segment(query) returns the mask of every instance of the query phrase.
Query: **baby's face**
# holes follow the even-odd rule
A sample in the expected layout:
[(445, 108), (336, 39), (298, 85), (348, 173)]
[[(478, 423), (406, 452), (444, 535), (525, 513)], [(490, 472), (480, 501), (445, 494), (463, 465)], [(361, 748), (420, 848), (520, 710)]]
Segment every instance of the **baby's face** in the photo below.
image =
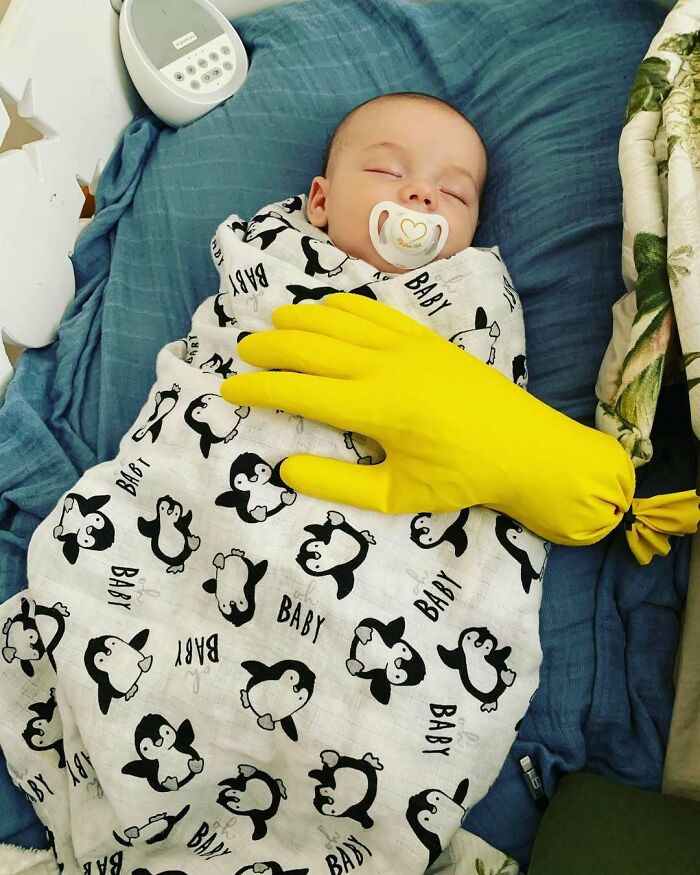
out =
[(372, 246), (369, 231), (369, 215), (378, 201), (389, 200), (419, 212), (442, 214), (449, 222), (449, 236), (439, 258), (457, 253), (470, 245), (478, 221), (479, 197), (486, 175), (486, 155), (476, 132), (465, 120), (447, 108), (421, 100), (404, 99), (379, 101), (360, 109), (340, 135), (340, 146), (329, 164), (326, 177), (315, 176), (309, 193), (308, 216), (313, 225), (326, 230), (333, 243), (347, 254), (364, 260), (385, 273), (407, 272), (384, 260)]

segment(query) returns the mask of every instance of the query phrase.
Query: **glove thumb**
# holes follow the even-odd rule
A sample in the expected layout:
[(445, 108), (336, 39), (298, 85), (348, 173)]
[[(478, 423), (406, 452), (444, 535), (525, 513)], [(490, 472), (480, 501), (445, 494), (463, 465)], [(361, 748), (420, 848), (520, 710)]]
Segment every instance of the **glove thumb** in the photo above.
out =
[(367, 509), (384, 509), (386, 505), (385, 497), (388, 492), (388, 467), (385, 462), (374, 465), (365, 465), (332, 459), (322, 456), (300, 454), (288, 458), (283, 461), (280, 468), (280, 474), (283, 480), (291, 489), (328, 502), (337, 502)]

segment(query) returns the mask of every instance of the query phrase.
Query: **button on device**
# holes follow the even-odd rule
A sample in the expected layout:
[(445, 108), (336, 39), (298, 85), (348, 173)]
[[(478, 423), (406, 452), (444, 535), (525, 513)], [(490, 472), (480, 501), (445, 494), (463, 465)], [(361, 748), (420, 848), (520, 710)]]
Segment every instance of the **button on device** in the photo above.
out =
[(200, 68), (204, 68), (208, 67), (208, 63), (205, 59), (201, 58), (198, 60), (198, 64)]
[(224, 55), (229, 55), (230, 53), (230, 49), (228, 45), (222, 45), (220, 49), (221, 53)]
[(200, 83), (196, 80), (191, 80), (190, 84), (191, 86), (194, 90), (198, 90), (200, 87)]
[(196, 68), (193, 64), (189, 64), (185, 67), (186, 71), (189, 75), (194, 75), (196, 72)]
[(181, 72), (176, 72), (174, 75), (175, 80), (179, 82), (183, 81), (185, 77), (184, 76)]
[(210, 73), (206, 73), (201, 76), (202, 81), (204, 82), (208, 82), (210, 81), (212, 77)]
[(215, 52), (211, 52), (209, 55), (209, 59), (213, 61), (218, 61), (219, 59), (219, 55)]
[(211, 78), (213, 79), (218, 77), (222, 75), (221, 69), (217, 68), (213, 68), (211, 71)]
[(227, 71), (233, 70), (233, 66), (230, 62), (226, 61), (223, 64), (223, 68)]

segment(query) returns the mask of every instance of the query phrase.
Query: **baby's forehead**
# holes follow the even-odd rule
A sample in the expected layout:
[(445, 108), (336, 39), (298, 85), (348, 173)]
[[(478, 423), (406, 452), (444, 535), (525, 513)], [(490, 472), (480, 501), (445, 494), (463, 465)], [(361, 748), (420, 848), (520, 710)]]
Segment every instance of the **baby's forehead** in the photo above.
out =
[(344, 147), (356, 150), (382, 149), (391, 150), (417, 151), (428, 146), (438, 161), (441, 154), (450, 151), (450, 146), (459, 143), (461, 150), (468, 149), (471, 153), (483, 150), (478, 132), (464, 116), (448, 107), (426, 101), (398, 100), (383, 100), (360, 108), (355, 114), (347, 118), (340, 137)]

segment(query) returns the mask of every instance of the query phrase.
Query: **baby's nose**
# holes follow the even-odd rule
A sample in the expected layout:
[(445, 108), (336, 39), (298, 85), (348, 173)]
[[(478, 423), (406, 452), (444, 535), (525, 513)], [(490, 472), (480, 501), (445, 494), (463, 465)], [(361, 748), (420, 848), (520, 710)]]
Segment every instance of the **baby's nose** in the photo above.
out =
[(414, 183), (405, 187), (403, 194), (406, 202), (413, 206), (421, 206), (427, 208), (433, 207), (437, 201), (435, 193), (432, 187), (428, 184)]
[(432, 198), (428, 195), (423, 195), (415, 193), (411, 194), (409, 199), (412, 201), (417, 201), (421, 202), (426, 206), (430, 206), (432, 203)]

